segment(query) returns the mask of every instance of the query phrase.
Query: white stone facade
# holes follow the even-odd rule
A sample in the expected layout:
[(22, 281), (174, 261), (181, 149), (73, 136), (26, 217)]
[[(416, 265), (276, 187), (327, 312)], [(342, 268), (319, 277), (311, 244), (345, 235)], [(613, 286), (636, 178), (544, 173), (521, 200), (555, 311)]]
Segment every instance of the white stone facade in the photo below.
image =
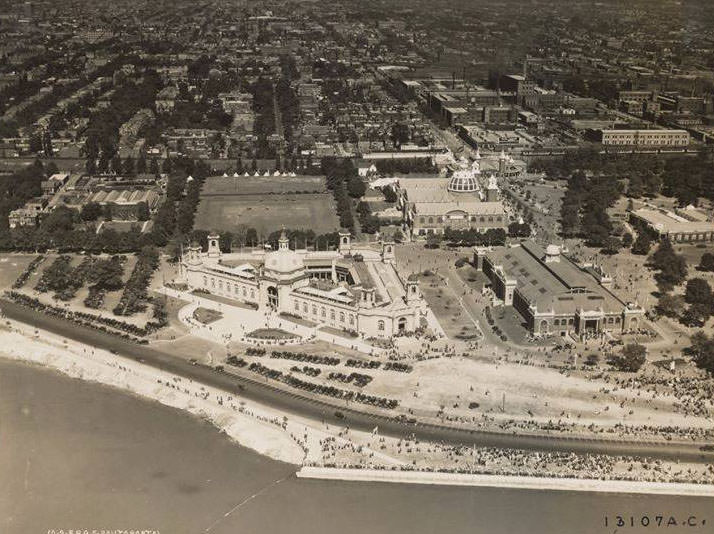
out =
[(243, 253), (220, 253), (217, 236), (209, 236), (208, 252), (203, 253), (198, 246), (191, 246), (181, 260), (181, 277), (191, 290), (203, 291), (236, 301), (236, 305), (248, 305), (257, 309), (267, 309), (301, 318), (322, 327), (328, 327), (356, 334), (363, 338), (386, 338), (415, 331), (426, 326), (427, 307), (415, 279), (402, 280), (394, 267), (394, 243), (380, 243), (380, 250), (366, 246), (359, 247), (352, 244), (349, 234), (342, 233), (339, 250), (333, 251), (290, 250), (287, 238), (281, 237), (277, 251), (255, 250)]

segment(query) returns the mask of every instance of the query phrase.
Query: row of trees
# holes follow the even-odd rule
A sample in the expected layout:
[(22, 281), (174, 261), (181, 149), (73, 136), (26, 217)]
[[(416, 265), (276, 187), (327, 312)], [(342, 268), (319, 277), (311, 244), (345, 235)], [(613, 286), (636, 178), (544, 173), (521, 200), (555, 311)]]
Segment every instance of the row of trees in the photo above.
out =
[(89, 174), (93, 174), (97, 172), (103, 173), (108, 171), (112, 160), (117, 153), (119, 140), (119, 128), (138, 111), (143, 108), (153, 109), (156, 95), (162, 88), (162, 82), (155, 70), (146, 70), (138, 83), (130, 79), (126, 79), (123, 84), (116, 87), (108, 107), (98, 110), (90, 116), (83, 152), (87, 159), (86, 169)]
[(504, 245), (506, 241), (506, 232), (501, 228), (495, 228), (489, 229), (483, 232), (473, 228), (465, 229), (454, 229), (447, 227), (444, 231), (443, 235), (437, 234), (430, 234), (427, 238), (427, 243), (436, 241), (437, 244), (442, 239), (452, 245), (467, 246), (491, 246)]
[(253, 110), (255, 114), (254, 130), (254, 134), (257, 138), (256, 145), (256, 154), (258, 158), (271, 158), (275, 157), (275, 151), (268, 143), (267, 139), (270, 135), (275, 133), (275, 113), (273, 97), (273, 85), (270, 79), (261, 77), (249, 88), (253, 96)]
[(589, 245), (602, 247), (607, 250), (617, 250), (620, 244), (618, 239), (612, 235), (614, 229), (606, 208), (613, 206), (622, 193), (622, 185), (613, 175), (596, 175), (589, 178), (581, 171), (577, 171), (570, 177), (561, 208), (561, 223), (563, 235), (567, 237), (583, 236)]
[(147, 290), (155, 269), (159, 266), (159, 255), (157, 249), (153, 247), (144, 247), (138, 254), (137, 262), (130, 277), (126, 283), (121, 297), (119, 302), (112, 312), (116, 315), (121, 315), (128, 316), (146, 309), (149, 300)]
[(702, 151), (695, 157), (688, 155), (671, 156), (664, 158), (649, 154), (600, 154), (598, 150), (586, 148), (573, 151), (569, 151), (561, 158), (536, 159), (531, 163), (530, 169), (535, 172), (545, 172), (549, 178), (563, 179), (578, 171), (582, 171), (598, 175), (609, 175), (628, 180), (627, 195), (633, 198), (662, 194), (677, 198), (681, 205), (696, 204), (699, 197), (714, 200), (714, 157), (711, 151)]
[(397, 174), (422, 173), (427, 174), (434, 174), (438, 172), (438, 168), (433, 163), (431, 158), (401, 158), (397, 159), (381, 159), (375, 161), (375, 165), (379, 173), (384, 175)]
[(340, 223), (343, 228), (353, 230), (355, 225), (354, 217), (352, 211), (353, 203), (350, 197), (354, 198), (358, 198), (365, 194), (365, 186), (358, 174), (357, 170), (350, 159), (342, 158), (327, 157), (322, 159), (321, 166), (322, 170), (326, 177), (326, 182), (327, 188), (331, 190), (335, 199)]

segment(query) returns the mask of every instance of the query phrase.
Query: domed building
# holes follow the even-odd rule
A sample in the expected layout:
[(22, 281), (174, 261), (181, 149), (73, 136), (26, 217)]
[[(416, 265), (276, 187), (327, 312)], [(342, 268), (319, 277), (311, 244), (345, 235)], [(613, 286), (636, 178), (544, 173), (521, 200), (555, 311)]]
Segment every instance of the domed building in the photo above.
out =
[(365, 337), (386, 338), (414, 331), (424, 326), (429, 308), (420, 293), (416, 279), (402, 280), (394, 267), (395, 256), (394, 243), (386, 242), (353, 246), (349, 232), (341, 232), (339, 250), (325, 251), (292, 250), (284, 231), (280, 236), (277, 250), (256, 249), (245, 252), (221, 252), (217, 233), (208, 235), (208, 251), (202, 252), (200, 246), (193, 244), (182, 257), (180, 265), (181, 278), (191, 289), (209, 293), (236, 301), (237, 306), (249, 306), (259, 310), (268, 310), (301, 318), (315, 324), (315, 328), (329, 327)]
[(482, 232), (492, 229), (500, 228), (505, 229), (508, 223), (504, 207), (498, 196), (498, 187), (493, 175), (483, 175), (478, 157), (471, 163), (463, 157), (457, 161), (453, 157), (449, 176), (414, 176), (400, 177), (397, 183), (398, 205), (402, 211), (405, 224), (411, 231), (413, 236), (425, 236), (429, 234), (442, 234), (446, 228), (459, 229), (474, 228)]

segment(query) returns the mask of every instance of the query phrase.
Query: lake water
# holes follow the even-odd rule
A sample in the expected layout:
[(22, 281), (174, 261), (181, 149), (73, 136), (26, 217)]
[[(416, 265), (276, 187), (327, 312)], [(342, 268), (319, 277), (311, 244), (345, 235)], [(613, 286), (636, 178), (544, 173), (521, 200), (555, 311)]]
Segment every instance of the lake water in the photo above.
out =
[[(268, 459), (236, 445), (208, 424), (178, 411), (101, 386), (70, 379), (42, 369), (0, 360), (0, 534), (46, 534), (52, 529), (155, 529), (163, 534), (184, 533), (295, 533), (300, 534), (425, 533), (566, 534), (618, 532), (670, 532), (714, 533), (714, 499), (635, 496), (481, 488), (467, 488), (304, 480), (293, 477), (295, 467)], [(655, 523), (657, 514), (680, 522), (694, 515), (697, 526), (615, 528), (616, 514), (638, 523), (645, 514)]]

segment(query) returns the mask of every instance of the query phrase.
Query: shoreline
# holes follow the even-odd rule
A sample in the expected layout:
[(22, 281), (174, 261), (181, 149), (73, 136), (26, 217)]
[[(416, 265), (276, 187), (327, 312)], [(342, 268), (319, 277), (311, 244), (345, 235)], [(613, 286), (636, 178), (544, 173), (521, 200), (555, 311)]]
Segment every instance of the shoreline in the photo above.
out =
[(296, 472), (296, 476), (301, 479), (332, 480), (358, 482), (376, 482), (444, 486), (489, 487), (516, 489), (633, 494), (655, 494), (660, 495), (714, 497), (714, 485), (659, 482), (640, 482), (613, 480), (565, 478), (452, 473), (417, 471), (394, 471), (383, 469), (366, 469), (305, 466)]
[[(12, 321), (12, 328), (0, 330), (0, 340), (5, 348), (0, 349), (0, 358), (40, 367), (69, 377), (95, 383), (179, 410), (208, 422), (218, 431), (225, 434), (234, 442), (264, 456), (293, 465), (301, 478), (319, 478), (361, 481), (378, 481), (446, 485), (475, 485), (532, 489), (554, 489), (592, 491), (616, 491), (611, 489), (591, 489), (596, 485), (603, 488), (618, 487), (641, 487), (640, 493), (646, 493), (662, 484), (678, 488), (699, 485), (703, 495), (714, 495), (714, 485), (682, 482), (646, 482), (605, 479), (587, 479), (575, 477), (508, 474), (481, 474), (467, 483), (463, 482), (465, 475), (441, 472), (428, 466), (422, 470), (411, 470), (407, 459), (381, 451), (380, 443), (373, 444), (373, 435), (353, 429), (346, 433), (342, 428), (293, 415), (289, 418), (277, 409), (223, 390), (202, 384), (112, 353)], [(308, 467), (325, 464), (323, 444), (330, 442), (334, 448), (359, 449), (364, 468)], [(370, 469), (377, 464), (380, 469)], [(343, 462), (347, 466), (356, 464)]]

